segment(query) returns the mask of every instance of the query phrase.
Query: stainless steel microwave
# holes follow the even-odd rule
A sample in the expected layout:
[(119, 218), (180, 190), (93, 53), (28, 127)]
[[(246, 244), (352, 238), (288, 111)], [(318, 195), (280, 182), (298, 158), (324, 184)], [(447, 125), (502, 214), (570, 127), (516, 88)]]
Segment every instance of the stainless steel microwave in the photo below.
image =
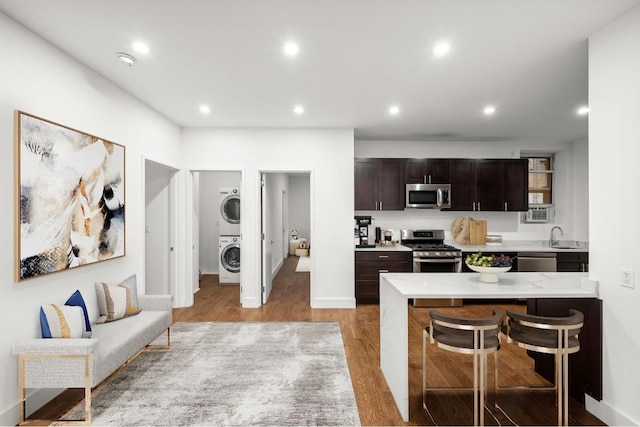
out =
[(451, 184), (406, 184), (406, 208), (440, 209), (451, 207)]

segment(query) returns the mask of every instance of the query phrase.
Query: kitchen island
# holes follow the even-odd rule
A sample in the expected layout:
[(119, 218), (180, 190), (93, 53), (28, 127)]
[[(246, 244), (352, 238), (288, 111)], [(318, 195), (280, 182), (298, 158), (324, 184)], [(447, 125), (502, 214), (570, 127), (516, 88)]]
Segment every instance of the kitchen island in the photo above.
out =
[(381, 368), (404, 421), (409, 422), (409, 389), (408, 330), (408, 300), (414, 298), (504, 299), (537, 298), (598, 298), (598, 281), (589, 278), (589, 273), (511, 273), (507, 275), (501, 275), (498, 283), (484, 283), (479, 281), (479, 274), (421, 273), (382, 273), (380, 277), (380, 356)]

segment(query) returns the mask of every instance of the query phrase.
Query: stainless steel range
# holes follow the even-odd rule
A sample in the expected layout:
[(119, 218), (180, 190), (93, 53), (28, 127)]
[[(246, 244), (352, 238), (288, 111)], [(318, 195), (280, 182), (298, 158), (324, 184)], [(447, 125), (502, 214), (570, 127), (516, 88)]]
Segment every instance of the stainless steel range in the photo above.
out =
[(444, 244), (444, 230), (401, 230), (401, 244), (413, 249), (413, 272), (461, 272), (462, 268), (462, 251), (454, 246)]
[[(462, 270), (462, 251), (454, 246), (444, 244), (444, 230), (401, 230), (401, 244), (408, 247), (412, 248), (413, 258), (413, 272), (419, 273), (432, 272), (443, 272), (460, 273)], [(414, 299), (413, 305), (421, 307), (454, 306), (458, 306), (462, 305), (462, 300), (458, 299)]]

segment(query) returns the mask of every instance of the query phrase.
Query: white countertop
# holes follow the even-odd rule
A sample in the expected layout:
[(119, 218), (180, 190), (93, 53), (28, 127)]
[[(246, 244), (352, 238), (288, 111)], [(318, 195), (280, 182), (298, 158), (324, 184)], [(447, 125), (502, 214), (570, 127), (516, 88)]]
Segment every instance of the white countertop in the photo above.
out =
[[(550, 252), (554, 253), (559, 252), (589, 252), (588, 243), (583, 241), (584, 247), (572, 249), (566, 249), (548, 246), (545, 241), (535, 240), (518, 240), (504, 241), (502, 245), (463, 245), (453, 240), (446, 240), (444, 243), (454, 246), (464, 252)], [(378, 245), (374, 248), (354, 248), (355, 251), (411, 251), (411, 248), (398, 244), (394, 246), (390, 245)]]
[(391, 252), (396, 251), (412, 251), (412, 249), (408, 247), (398, 244), (394, 246), (392, 245), (378, 245), (377, 244), (375, 248), (360, 248), (354, 247), (355, 251), (387, 251)]
[(549, 252), (589, 252), (588, 242), (580, 242), (582, 247), (568, 249), (549, 246), (547, 241), (535, 240), (506, 240), (500, 245), (464, 245), (459, 243), (454, 240), (446, 240), (445, 243), (456, 247), (460, 249), (464, 252)]
[(480, 299), (505, 298), (593, 298), (598, 297), (598, 281), (589, 278), (589, 273), (521, 273), (507, 273), (500, 275), (498, 283), (487, 283), (479, 281), (479, 273), (381, 273), (381, 286), (392, 286), (406, 298), (476, 298)]

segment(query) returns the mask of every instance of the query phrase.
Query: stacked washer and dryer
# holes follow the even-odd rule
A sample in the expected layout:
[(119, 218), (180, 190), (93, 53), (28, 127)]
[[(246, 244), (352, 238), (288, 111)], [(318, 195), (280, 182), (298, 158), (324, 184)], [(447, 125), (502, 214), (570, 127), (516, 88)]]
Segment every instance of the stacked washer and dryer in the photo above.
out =
[(219, 195), (220, 207), (219, 212), (220, 216), (219, 225), (219, 283), (240, 283), (240, 190), (237, 188), (220, 188)]

